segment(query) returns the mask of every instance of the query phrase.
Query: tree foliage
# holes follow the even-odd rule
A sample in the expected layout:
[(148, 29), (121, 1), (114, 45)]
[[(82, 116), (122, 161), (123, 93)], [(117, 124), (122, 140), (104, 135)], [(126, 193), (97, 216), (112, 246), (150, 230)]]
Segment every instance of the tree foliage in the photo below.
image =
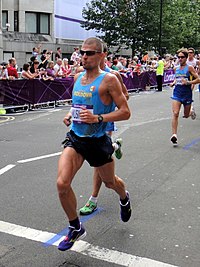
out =
[[(115, 46), (120, 49), (121, 47), (130, 48), (133, 50), (141, 48), (146, 50), (154, 48), (158, 50), (159, 46), (166, 47), (168, 52), (175, 52), (178, 48), (192, 46), (196, 48), (200, 47), (200, 4), (199, 0), (118, 0), (91, 0), (91, 2), (86, 4), (86, 6), (83, 10), (83, 15), (84, 21), (81, 26), (87, 30), (92, 29), (96, 29), (99, 34), (109, 46)], [(160, 12), (162, 6), (162, 13)]]

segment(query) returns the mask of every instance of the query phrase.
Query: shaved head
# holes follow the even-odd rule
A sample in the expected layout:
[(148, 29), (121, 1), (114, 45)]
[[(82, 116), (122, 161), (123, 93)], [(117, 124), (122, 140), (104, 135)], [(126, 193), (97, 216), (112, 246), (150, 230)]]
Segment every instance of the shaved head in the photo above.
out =
[(91, 45), (95, 44), (96, 46), (97, 51), (102, 52), (103, 52), (103, 44), (102, 40), (96, 37), (91, 37), (87, 39), (86, 39), (83, 44), (84, 45)]

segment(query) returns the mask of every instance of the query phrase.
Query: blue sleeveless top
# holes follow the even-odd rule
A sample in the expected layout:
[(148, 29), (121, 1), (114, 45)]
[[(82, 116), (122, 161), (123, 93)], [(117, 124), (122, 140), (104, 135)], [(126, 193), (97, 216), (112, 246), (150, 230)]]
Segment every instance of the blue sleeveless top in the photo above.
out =
[(113, 70), (110, 68), (106, 65), (105, 64), (104, 71), (107, 72), (111, 72)]
[(188, 65), (187, 65), (181, 70), (179, 65), (177, 69), (176, 68), (175, 74), (176, 82), (173, 94), (173, 96), (184, 100), (191, 100), (192, 98), (192, 92), (191, 85), (182, 85), (182, 81), (181, 81), (183, 78), (189, 81), (190, 77), (190, 74), (188, 69)]
[(94, 114), (105, 114), (109, 113), (113, 111), (113, 101), (108, 105), (103, 104), (100, 98), (99, 93), (99, 87), (102, 81), (107, 73), (103, 72), (91, 83), (87, 85), (82, 85), (81, 82), (82, 77), (85, 75), (85, 71), (79, 75), (75, 83), (72, 94), (72, 123), (71, 128), (74, 132), (74, 133), (80, 137), (100, 137), (104, 135), (106, 131), (107, 122), (88, 124), (90, 123), (83, 123), (80, 118), (79, 113), (81, 109), (81, 106), (83, 106), (90, 110)]

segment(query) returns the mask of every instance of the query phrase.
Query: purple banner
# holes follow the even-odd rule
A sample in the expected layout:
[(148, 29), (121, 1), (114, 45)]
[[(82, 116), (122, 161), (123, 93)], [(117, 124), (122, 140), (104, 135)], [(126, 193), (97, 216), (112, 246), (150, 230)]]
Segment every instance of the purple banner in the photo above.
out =
[(72, 92), (74, 81), (73, 77), (62, 79), (56, 79), (52, 81), (49, 80), (47, 81), (37, 79), (31, 80), (25, 80), (4, 81), (0, 81), (0, 104), (11, 105), (18, 105), (31, 104), (42, 103), (50, 101), (62, 100), (71, 99)]
[[(51, 101), (64, 100), (71, 99), (74, 81), (74, 77), (69, 77), (62, 79), (56, 79), (52, 81), (49, 80), (47, 81), (37, 79), (31, 80), (27, 80), (23, 79), (11, 81), (0, 81), (0, 104), (9, 105), (17, 105), (32, 104), (43, 103)], [(152, 71), (147, 71), (149, 72), (144, 72), (139, 75), (136, 73), (129, 73), (121, 74), (124, 83), (129, 91), (134, 90), (146, 90), (146, 86), (151, 86), (153, 87), (157, 85), (156, 78), (156, 73)], [(163, 78), (163, 84), (169, 84), (175, 79), (174, 70), (165, 70)]]

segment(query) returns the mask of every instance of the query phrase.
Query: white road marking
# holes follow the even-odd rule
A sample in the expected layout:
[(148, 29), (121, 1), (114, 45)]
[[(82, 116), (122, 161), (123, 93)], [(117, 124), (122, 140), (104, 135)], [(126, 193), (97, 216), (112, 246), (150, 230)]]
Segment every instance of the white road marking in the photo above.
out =
[(146, 121), (137, 123), (138, 122), (135, 122), (128, 124), (119, 125), (119, 127), (117, 131), (115, 132), (114, 133), (115, 138), (117, 138), (123, 134), (124, 132), (132, 127), (142, 126), (149, 123), (153, 123), (162, 121), (171, 119), (171, 117), (167, 117), (165, 118), (161, 118), (153, 120)]
[[(85, 241), (80, 240), (75, 243), (71, 250), (84, 255), (87, 255), (93, 258), (127, 267), (174, 267), (176, 266), (146, 258), (144, 258), (121, 252), (97, 246), (93, 246), (93, 245)], [(56, 234), (44, 231), (32, 229), (28, 227), (21, 226), (2, 221), (0, 221), (0, 232), (6, 233), (12, 235), (25, 238), (31, 240), (44, 243), (53, 238)], [(63, 238), (63, 235), (59, 240), (52, 244), (56, 247)]]
[(4, 167), (5, 168), (0, 169), (0, 175), (1, 175), (11, 169), (17, 165), (10, 164)]
[[(152, 120), (147, 121), (145, 122), (137, 123), (125, 124), (119, 128), (117, 132), (114, 133), (115, 138), (119, 137), (124, 132), (130, 128), (130, 127), (134, 127), (139, 126), (150, 123), (152, 123), (156, 122), (170, 119), (168, 116), (167, 118), (163, 118)], [(55, 153), (49, 154), (40, 156), (27, 159), (22, 160), (18, 160), (17, 163), (25, 163), (34, 161), (43, 159), (52, 157), (61, 155), (62, 152), (57, 152)], [(8, 165), (2, 169), (0, 169), (0, 175), (4, 173), (10, 169), (16, 166), (11, 164), (9, 165)], [(42, 115), (46, 115), (48, 114), (44, 114)]]
[(56, 156), (61, 155), (62, 152), (55, 152), (57, 153), (49, 154), (45, 155), (32, 158), (21, 160), (17, 161), (17, 163), (24, 163), (38, 160), (52, 157)]

